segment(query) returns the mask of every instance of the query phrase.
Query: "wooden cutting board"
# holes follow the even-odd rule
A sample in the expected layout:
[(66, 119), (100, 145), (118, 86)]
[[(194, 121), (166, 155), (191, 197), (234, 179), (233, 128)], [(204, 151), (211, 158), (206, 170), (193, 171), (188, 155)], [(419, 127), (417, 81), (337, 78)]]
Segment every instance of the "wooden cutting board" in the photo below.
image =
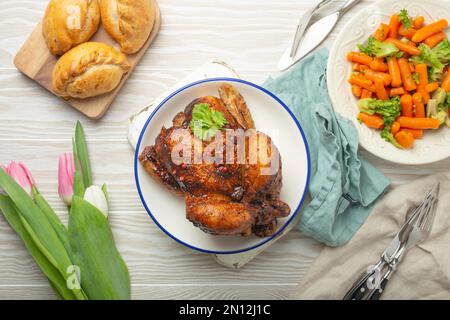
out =
[[(54, 65), (57, 63), (58, 57), (53, 56), (48, 49), (42, 33), (42, 22), (40, 22), (16, 55), (14, 61), (15, 67), (30, 78), (54, 94), (52, 88), (51, 77)], [(148, 40), (140, 51), (127, 57), (131, 65), (130, 71), (124, 76), (116, 89), (108, 93), (99, 96), (86, 99), (76, 99), (62, 100), (82, 113), (86, 116), (92, 119), (98, 119), (102, 117), (108, 109), (119, 92), (121, 88), (155, 38), (159, 31), (161, 23), (160, 9), (156, 3), (155, 9), (157, 12), (153, 28)], [(100, 25), (99, 30), (89, 41), (103, 42), (112, 46), (120, 50), (120, 46), (107, 34), (104, 28)]]

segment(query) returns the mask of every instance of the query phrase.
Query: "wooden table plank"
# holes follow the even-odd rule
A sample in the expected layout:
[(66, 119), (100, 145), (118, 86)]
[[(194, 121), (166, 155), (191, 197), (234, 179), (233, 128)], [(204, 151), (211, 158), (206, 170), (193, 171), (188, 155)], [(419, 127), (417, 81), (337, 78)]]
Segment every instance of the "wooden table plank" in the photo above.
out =
[[(118, 246), (128, 264), (133, 282), (133, 298), (140, 299), (153, 298), (196, 299), (215, 298), (232, 299), (255, 298), (280, 299), (287, 298), (306, 272), (322, 246), (294, 231), (271, 247), (240, 271), (229, 270), (216, 264), (210, 256), (192, 251), (176, 243), (165, 235), (153, 224), (142, 206), (136, 193), (133, 177), (133, 153), (126, 140), (128, 117), (206, 61), (213, 58), (224, 60), (234, 67), (243, 78), (260, 84), (270, 75), (276, 74), (276, 63), (291, 40), (295, 25), (302, 12), (313, 5), (311, 0), (183, 0), (159, 0), (163, 21), (160, 35), (129, 79), (115, 102), (102, 120), (94, 121), (86, 119), (22, 75), (13, 66), (13, 57), (43, 15), (48, 0), (2, 0), (0, 4), (0, 164), (12, 160), (22, 160), (30, 167), (42, 191), (60, 216), (66, 221), (65, 207), (57, 195), (57, 155), (69, 150), (75, 121), (81, 119), (86, 129), (96, 181), (108, 183), (111, 200), (111, 221)], [(0, 298), (53, 299), (53, 295), (46, 281), (4, 219), (0, 218)], [(363, 152), (366, 158), (385, 172), (395, 184), (404, 183), (422, 176), (447, 170), (450, 164), (450, 159), (433, 165), (411, 168), (388, 163)], [(361, 7), (375, 1), (364, 1), (344, 17), (325, 44), (329, 47), (344, 23)]]

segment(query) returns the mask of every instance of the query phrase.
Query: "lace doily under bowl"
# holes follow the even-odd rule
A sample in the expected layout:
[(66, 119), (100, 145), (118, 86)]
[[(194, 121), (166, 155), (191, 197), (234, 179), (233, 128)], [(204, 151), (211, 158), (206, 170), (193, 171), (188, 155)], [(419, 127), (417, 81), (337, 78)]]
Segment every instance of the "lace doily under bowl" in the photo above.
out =
[[(357, 117), (358, 111), (356, 98), (352, 95), (351, 88), (347, 81), (352, 71), (351, 65), (346, 58), (346, 54), (351, 51), (355, 51), (358, 44), (366, 42), (370, 35), (372, 35), (381, 22), (388, 23), (390, 16), (404, 8), (408, 10), (411, 16), (423, 15), (427, 22), (434, 21), (443, 18), (450, 20), (450, 4), (437, 0), (428, 0), (424, 1), (408, 0), (395, 1), (383, 0), (356, 13), (352, 18), (343, 28), (337, 38), (331, 50), (327, 70), (327, 80), (329, 93), (335, 110), (343, 116), (352, 120), (358, 129), (360, 145), (369, 152), (381, 158), (392, 162), (409, 165), (427, 164), (439, 161), (450, 157), (450, 128), (445, 127), (435, 131), (427, 131), (422, 140), (417, 140), (413, 148), (409, 150), (400, 150), (382, 139), (378, 131), (373, 130), (358, 122)], [(450, 35), (449, 30), (446, 35)]]

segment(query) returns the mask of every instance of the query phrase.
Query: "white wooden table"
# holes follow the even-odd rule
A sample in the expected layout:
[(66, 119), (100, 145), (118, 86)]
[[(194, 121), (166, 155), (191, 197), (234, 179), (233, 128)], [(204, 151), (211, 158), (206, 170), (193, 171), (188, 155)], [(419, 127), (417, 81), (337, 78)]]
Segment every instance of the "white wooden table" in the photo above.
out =
[[(190, 72), (213, 57), (229, 62), (243, 78), (260, 84), (270, 75), (276, 73), (276, 63), (291, 39), (299, 16), (316, 1), (308, 0), (159, 0), (163, 21), (161, 33), (125, 86), (109, 111), (101, 121), (89, 121), (22, 75), (13, 67), (13, 57), (43, 15), (48, 0), (0, 0), (0, 163), (16, 160), (23, 161), (32, 171), (40, 189), (66, 222), (65, 208), (57, 194), (57, 157), (71, 148), (71, 138), (76, 119), (80, 119), (86, 129), (96, 181), (108, 183), (111, 201), (110, 219), (118, 246), (131, 271), (133, 299), (185, 298), (190, 299), (222, 298), (227, 299), (286, 299), (302, 278), (320, 251), (321, 245), (294, 231), (259, 256), (242, 270), (232, 271), (218, 265), (210, 256), (192, 251), (176, 243), (159, 230), (146, 213), (136, 192), (133, 175), (133, 153), (126, 139), (128, 117)], [(17, 237), (0, 217), (0, 299), (46, 299), (55, 298), (49, 286)], [(450, 159), (430, 166), (412, 168), (397, 166), (375, 158), (363, 152), (367, 159), (381, 169), (397, 184), (449, 169)], [(374, 1), (365, 0), (346, 15), (324, 46), (330, 46), (336, 34), (354, 12)]]

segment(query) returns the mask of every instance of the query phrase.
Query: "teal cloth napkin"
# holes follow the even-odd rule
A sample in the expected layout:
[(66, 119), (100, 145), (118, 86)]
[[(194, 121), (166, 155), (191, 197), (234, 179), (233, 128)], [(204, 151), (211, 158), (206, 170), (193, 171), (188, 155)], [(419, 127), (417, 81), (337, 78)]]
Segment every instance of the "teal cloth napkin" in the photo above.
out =
[(290, 108), (299, 121), (309, 143), (311, 166), (309, 190), (311, 202), (301, 209), (302, 213), (299, 229), (305, 234), (333, 247), (346, 244), (360, 228), (370, 213), (375, 202), (386, 189), (390, 182), (382, 173), (358, 155), (358, 134), (352, 122), (335, 113), (332, 106), (328, 95), (326, 83), (326, 68), (328, 57), (327, 49), (322, 49), (311, 55), (282, 75), (274, 79), (269, 78), (263, 86), (276, 95)]

